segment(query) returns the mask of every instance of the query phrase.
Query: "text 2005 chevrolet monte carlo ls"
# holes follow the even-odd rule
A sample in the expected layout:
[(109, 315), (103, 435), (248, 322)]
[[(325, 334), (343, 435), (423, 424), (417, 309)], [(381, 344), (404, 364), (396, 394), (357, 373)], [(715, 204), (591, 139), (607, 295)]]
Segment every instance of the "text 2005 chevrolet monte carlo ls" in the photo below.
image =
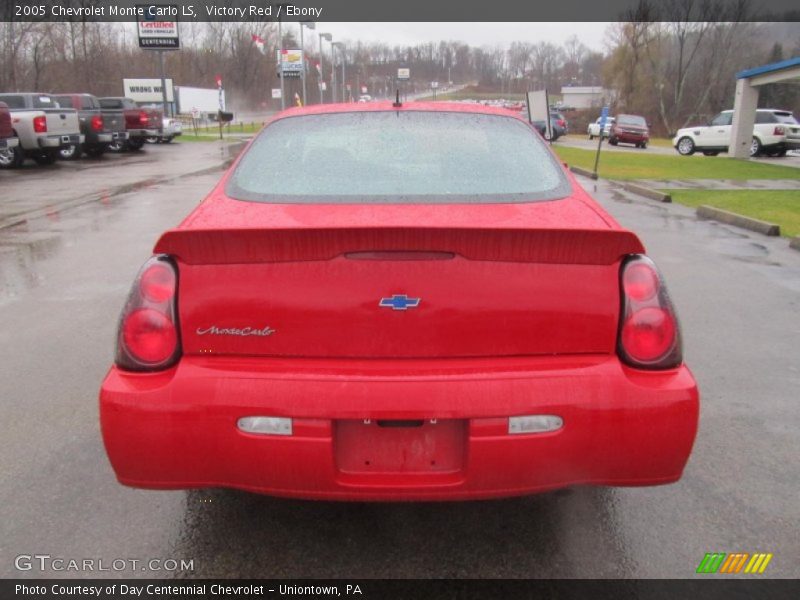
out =
[(581, 484), (625, 486), (663, 484), (679, 480), (693, 445), (698, 421), (698, 392), (693, 376), (683, 363), (678, 322), (662, 278), (637, 237), (617, 224), (576, 182), (530, 125), (510, 112), (481, 106), (440, 103), (387, 103), (313, 106), (285, 111), (269, 122), (208, 196), (178, 227), (163, 234), (135, 280), (120, 321), (117, 356), (100, 392), (101, 425), (107, 452), (120, 483), (145, 488), (229, 487), (281, 496), (346, 500), (448, 500), (510, 496)]

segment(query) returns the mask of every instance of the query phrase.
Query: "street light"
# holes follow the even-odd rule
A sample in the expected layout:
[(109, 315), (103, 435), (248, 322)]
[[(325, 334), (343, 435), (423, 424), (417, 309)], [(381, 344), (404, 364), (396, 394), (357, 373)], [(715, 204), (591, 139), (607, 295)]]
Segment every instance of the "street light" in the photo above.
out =
[(332, 44), (341, 50), (342, 64), (342, 102), (346, 102), (346, 56), (345, 52), (346, 48), (344, 42), (336, 42)]
[(331, 34), (327, 33), (319, 33), (320, 64), (320, 74), (319, 72), (320, 79), (319, 83), (320, 103), (324, 103), (323, 86), (324, 80), (323, 57), (324, 57), (322, 45), (322, 40), (324, 39), (332, 43), (332, 38)]
[(303, 64), (303, 69), (301, 73), (302, 77), (302, 94), (303, 105), (306, 106), (306, 92), (307, 62), (304, 44), (303, 27), (307, 27), (311, 30), (315, 30), (315, 23), (311, 21), (300, 21), (300, 40)]

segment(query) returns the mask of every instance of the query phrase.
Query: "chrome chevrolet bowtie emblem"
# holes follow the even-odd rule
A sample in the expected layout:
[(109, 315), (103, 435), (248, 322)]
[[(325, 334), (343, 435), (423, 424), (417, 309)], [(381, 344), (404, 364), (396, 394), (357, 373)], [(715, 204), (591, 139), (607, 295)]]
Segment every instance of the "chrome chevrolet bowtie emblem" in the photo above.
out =
[(419, 298), (410, 298), (406, 295), (400, 295), (396, 294), (388, 298), (382, 298), (379, 303), (379, 307), (391, 308), (394, 310), (399, 310), (404, 311), (410, 308), (415, 308), (419, 306), (421, 299)]

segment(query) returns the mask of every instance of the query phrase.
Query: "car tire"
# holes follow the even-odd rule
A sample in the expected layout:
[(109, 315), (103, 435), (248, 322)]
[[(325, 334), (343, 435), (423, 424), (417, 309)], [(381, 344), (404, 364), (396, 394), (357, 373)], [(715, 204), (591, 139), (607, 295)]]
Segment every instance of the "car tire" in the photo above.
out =
[(168, 136), (170, 137), (165, 137), (161, 139), (161, 142), (165, 144), (168, 144), (172, 142), (173, 138), (172, 136)]
[(610, 145), (617, 146), (619, 142), (618, 143), (618, 139), (615, 137), (611, 137), (613, 138), (609, 138), (609, 143)]
[(719, 151), (707, 150), (706, 150), (702, 152), (704, 156), (717, 156), (719, 153)]
[(63, 147), (58, 150), (58, 155), (59, 159), (64, 160), (76, 160), (80, 158), (82, 154), (83, 150), (81, 144), (71, 144)]
[(0, 169), (20, 168), (24, 162), (24, 153), (20, 147), (13, 148), (0, 150)]
[(157, 136), (152, 136), (144, 138), (144, 141), (149, 144), (157, 144), (162, 140)]
[(48, 149), (37, 153), (32, 157), (37, 164), (42, 166), (54, 164), (60, 156), (60, 149)]
[(749, 156), (752, 158), (757, 157), (762, 154), (762, 145), (759, 139), (754, 136), (751, 143)]
[(88, 146), (84, 148), (85, 153), (92, 158), (97, 158), (101, 156), (105, 153), (109, 146), (103, 145), (99, 145), (97, 146)]
[(640, 148), (642, 149), (646, 149), (647, 148), (647, 144), (648, 143), (644, 142), (640, 144)]
[(127, 147), (129, 150), (136, 151), (140, 150), (144, 144), (144, 140), (140, 138), (135, 138), (127, 140)]
[(683, 156), (689, 156), (695, 153), (695, 145), (692, 139), (688, 137), (682, 137), (675, 146), (679, 154)]
[(589, 133), (589, 137), (588, 135), (590, 141), (594, 139), (595, 136), (594, 136), (590, 134)]
[(125, 142), (120, 140), (114, 140), (108, 145), (107, 149), (112, 152), (119, 153), (125, 150)]

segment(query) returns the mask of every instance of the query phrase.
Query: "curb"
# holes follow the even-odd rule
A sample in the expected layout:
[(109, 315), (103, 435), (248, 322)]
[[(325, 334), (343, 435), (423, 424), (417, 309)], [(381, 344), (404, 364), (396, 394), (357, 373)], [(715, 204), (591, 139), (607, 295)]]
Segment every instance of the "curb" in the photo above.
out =
[(569, 168), (572, 172), (589, 178), (595, 180), (599, 179), (598, 178), (597, 174), (593, 172), (583, 168), (575, 166), (570, 166)]
[(789, 247), (795, 250), (796, 250), (800, 251), (800, 235), (799, 237), (795, 237), (790, 240)]
[(743, 228), (770, 236), (780, 236), (780, 229), (779, 225), (744, 216), (734, 213), (705, 205), (702, 205), (697, 208), (696, 213), (699, 218), (715, 220), (727, 224)]
[(670, 195), (662, 192), (660, 192), (644, 186), (632, 183), (617, 181), (616, 184), (627, 191), (654, 200), (665, 203), (671, 203), (672, 199)]
[(232, 163), (244, 147), (245, 143), (237, 141), (229, 146), (241, 146), (233, 150), (234, 154), (218, 165), (183, 174), (129, 183), (117, 187), (107, 191), (71, 199), (44, 207), (13, 215), (0, 221), (0, 231), (26, 222), (33, 219), (44, 217), (53, 212), (71, 209), (87, 204), (134, 191), (143, 188), (175, 181), (185, 177), (199, 176), (216, 172), (227, 169)]

